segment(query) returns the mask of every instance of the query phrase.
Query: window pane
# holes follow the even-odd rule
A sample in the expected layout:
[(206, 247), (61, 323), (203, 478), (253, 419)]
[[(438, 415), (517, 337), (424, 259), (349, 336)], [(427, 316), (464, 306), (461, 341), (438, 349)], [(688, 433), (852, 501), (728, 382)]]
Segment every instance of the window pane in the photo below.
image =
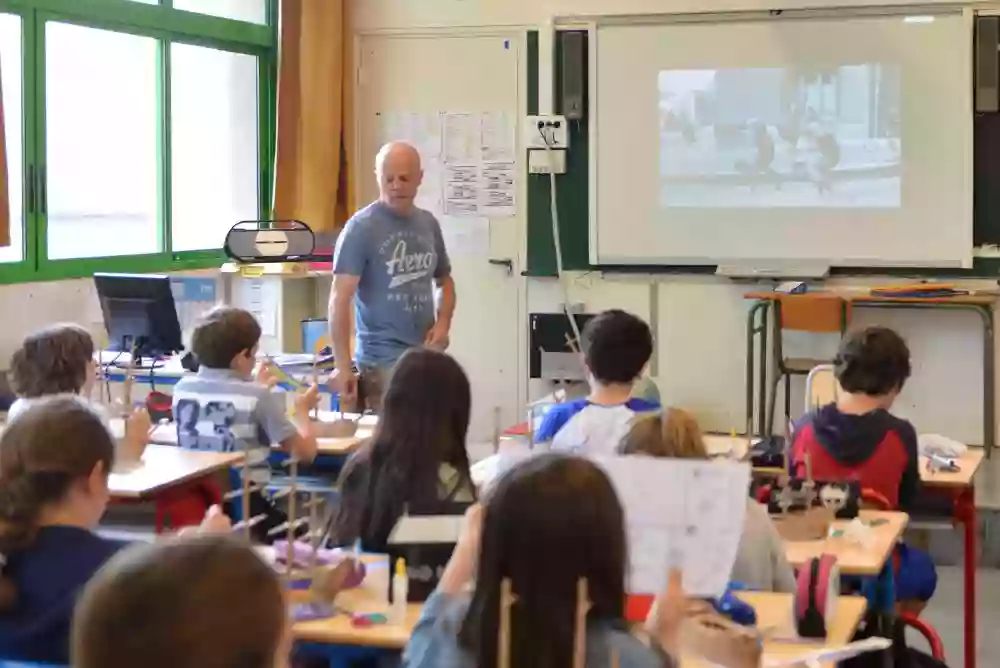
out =
[(260, 24), (266, 24), (267, 6), (267, 0), (174, 0), (173, 7), (179, 9)]
[(172, 251), (221, 249), (227, 231), (239, 220), (256, 220), (258, 211), (258, 64), (255, 56), (174, 43), (171, 47), (172, 222)]
[(22, 22), (20, 16), (0, 13), (0, 78), (2, 85), (4, 120), (4, 135), (7, 163), (9, 202), (11, 218), (11, 246), (0, 248), (0, 262), (16, 262), (23, 260), (23, 236), (24, 228), (23, 205), (23, 147), (22, 126), (23, 108), (22, 85)]
[(151, 38), (50, 22), (46, 27), (46, 131), (48, 194), (48, 258), (59, 259), (149, 253), (159, 251), (157, 188), (157, 41)]

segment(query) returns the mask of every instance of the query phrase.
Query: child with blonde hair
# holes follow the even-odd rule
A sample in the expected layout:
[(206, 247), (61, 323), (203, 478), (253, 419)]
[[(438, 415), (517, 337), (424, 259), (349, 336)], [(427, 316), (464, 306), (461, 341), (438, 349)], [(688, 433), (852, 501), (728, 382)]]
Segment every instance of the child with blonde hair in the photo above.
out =
[[(731, 579), (755, 590), (786, 592), (795, 592), (795, 580), (793, 571), (785, 556), (783, 543), (764, 506), (748, 498), (745, 522)], [(619, 452), (624, 455), (643, 455), (662, 458), (709, 459), (700, 428), (694, 416), (686, 411), (670, 407), (659, 414), (638, 418), (620, 444)]]

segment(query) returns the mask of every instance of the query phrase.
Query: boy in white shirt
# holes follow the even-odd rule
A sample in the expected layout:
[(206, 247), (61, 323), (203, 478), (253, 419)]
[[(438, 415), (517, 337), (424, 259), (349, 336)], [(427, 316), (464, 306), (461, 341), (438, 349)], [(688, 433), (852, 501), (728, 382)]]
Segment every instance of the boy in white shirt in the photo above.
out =
[(554, 405), (545, 416), (535, 435), (536, 443), (550, 443), (553, 450), (574, 452), (589, 455), (613, 455), (620, 441), (628, 432), (636, 415), (660, 410), (659, 402), (633, 397), (633, 388), (641, 376), (652, 354), (653, 344), (651, 331), (643, 320), (627, 312), (615, 309), (601, 313), (590, 320), (581, 334), (584, 359), (591, 391), (588, 397)]

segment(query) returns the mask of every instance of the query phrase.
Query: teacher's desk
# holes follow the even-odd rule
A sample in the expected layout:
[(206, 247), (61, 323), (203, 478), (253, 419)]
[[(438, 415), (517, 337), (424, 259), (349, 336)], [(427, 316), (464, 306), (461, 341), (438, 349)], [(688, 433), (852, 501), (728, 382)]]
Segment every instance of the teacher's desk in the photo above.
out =
[[(996, 418), (995, 403), (995, 353), (994, 308), (1000, 299), (998, 294), (974, 294), (943, 297), (875, 296), (867, 289), (845, 289), (827, 291), (821, 290), (799, 294), (788, 294), (769, 291), (756, 291), (745, 294), (745, 298), (756, 301), (748, 311), (746, 343), (746, 378), (747, 424), (752, 424), (755, 402), (754, 396), (756, 359), (760, 358), (762, 372), (757, 380), (758, 434), (764, 435), (767, 414), (768, 364), (768, 336), (782, 336), (779, 319), (780, 303), (793, 301), (841, 299), (845, 315), (852, 308), (879, 308), (971, 311), (981, 316), (983, 336), (983, 445), (989, 458), (995, 443)], [(759, 336), (759, 347), (755, 349), (754, 342)]]

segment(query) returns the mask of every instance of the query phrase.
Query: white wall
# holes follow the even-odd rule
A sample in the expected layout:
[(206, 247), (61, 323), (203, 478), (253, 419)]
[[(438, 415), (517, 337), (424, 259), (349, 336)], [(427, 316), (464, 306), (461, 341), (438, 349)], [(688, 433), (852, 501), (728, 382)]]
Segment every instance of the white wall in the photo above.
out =
[[(4, 317), (4, 327), (0, 328), (0, 370), (7, 370), (10, 357), (19, 346), (26, 335), (39, 328), (62, 322), (75, 323), (84, 327), (91, 333), (97, 346), (106, 348), (107, 340), (100, 304), (91, 278), (31, 283), (0, 285), (0, 317)], [(197, 306), (193, 310), (181, 312), (181, 328), (186, 328), (191, 320), (203, 309)], [(219, 277), (218, 271), (208, 271), (187, 272), (181, 275), (209, 277)], [(227, 301), (225, 281), (220, 280), (217, 286), (217, 295), (220, 301)]]
[[(574, 278), (570, 297), (593, 311), (611, 307), (624, 308), (649, 319), (655, 299), (658, 381), (664, 400), (697, 411), (705, 427), (714, 430), (744, 429), (745, 421), (745, 324), (748, 305), (741, 296), (753, 286), (739, 285), (715, 277), (609, 278), (588, 274)], [(982, 336), (978, 315), (963, 312), (863, 310), (856, 313), (855, 324), (878, 322), (898, 329), (908, 340), (913, 354), (914, 375), (899, 401), (898, 412), (913, 419), (921, 431), (941, 432), (972, 443), (982, 443)], [(592, 15), (739, 10), (874, 4), (856, 0), (670, 0), (489, 0), (353, 0), (355, 32), (415, 32), (429, 28), (482, 28), (488, 26), (517, 26), (543, 30), (543, 54), (545, 30), (552, 18)], [(527, 312), (555, 310), (562, 300), (555, 280), (533, 279), (525, 281)], [(832, 354), (836, 337), (791, 336), (785, 350), (788, 355), (819, 357)], [(801, 410), (802, 383), (793, 388), (793, 410)], [(545, 387), (532, 381), (528, 395), (538, 397)], [(879, 5), (907, 3), (880, 0)], [(549, 79), (544, 67), (539, 80)], [(520, 323), (520, 331), (527, 331), (526, 323)]]
[(10, 357), (20, 344), (24, 336), (34, 330), (58, 322), (74, 322), (87, 328), (95, 338), (95, 343), (103, 342), (106, 337), (104, 330), (100, 307), (91, 279), (78, 279), (37, 283), (6, 285), (0, 286), (0, 313), (4, 316), (5, 325), (0, 331), (0, 369), (7, 369)]

